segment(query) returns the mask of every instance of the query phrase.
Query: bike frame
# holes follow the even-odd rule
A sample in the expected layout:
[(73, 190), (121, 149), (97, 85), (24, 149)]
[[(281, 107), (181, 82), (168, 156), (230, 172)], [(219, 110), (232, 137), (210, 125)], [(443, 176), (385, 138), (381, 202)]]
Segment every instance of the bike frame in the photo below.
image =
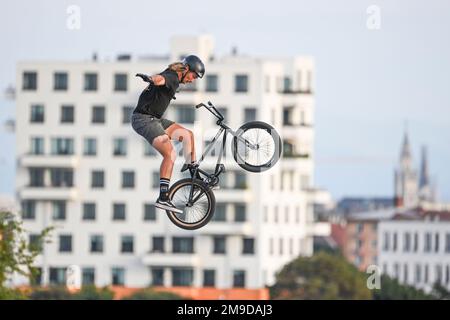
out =
[[(222, 145), (219, 154), (214, 173), (210, 174), (203, 170), (198, 167), (196, 169), (194, 172), (194, 177), (198, 172), (204, 175), (210, 179), (214, 178), (218, 178), (221, 173), (225, 171), (224, 165), (220, 163), (226, 147), (226, 143), (227, 135), (230, 134), (237, 139), (242, 142), (246, 144), (249, 148), (256, 149), (260, 146), (252, 144), (247, 140), (238, 136), (237, 133), (225, 124), (223, 122), (224, 118), (222, 114), (218, 111), (212, 103), (208, 101), (208, 106), (202, 103), (196, 105), (196, 108), (204, 107), (210, 112), (218, 119), (216, 123), (220, 127), (217, 133), (211, 142), (205, 150), (202, 155), (198, 163), (199, 165), (205, 158), (205, 157), (216, 144), (221, 134), (224, 133), (222, 140)], [(192, 199), (194, 187), (190, 189), (189, 202), (190, 205), (196, 201), (197, 201), (201, 194), (197, 195), (195, 199)]]

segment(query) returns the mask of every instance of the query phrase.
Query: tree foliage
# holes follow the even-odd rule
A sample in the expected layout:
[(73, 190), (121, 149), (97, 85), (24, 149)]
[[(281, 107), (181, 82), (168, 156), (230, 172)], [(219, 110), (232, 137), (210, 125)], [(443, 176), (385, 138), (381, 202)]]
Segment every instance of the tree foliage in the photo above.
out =
[(37, 275), (38, 270), (34, 265), (35, 260), (42, 250), (42, 242), (48, 242), (49, 234), (52, 228), (47, 228), (37, 235), (37, 243), (29, 243), (26, 230), (23, 228), (22, 223), (13, 213), (1, 211), (0, 214), (0, 288), (4, 289), (3, 292), (7, 289), (5, 287), (6, 281), (10, 279), (14, 273), (16, 273), (33, 279)]
[(145, 288), (121, 299), (124, 300), (186, 300), (187, 298), (181, 296), (174, 293), (168, 292), (155, 291), (154, 289), (150, 288)]
[(356, 267), (349, 263), (339, 254), (333, 254), (322, 251), (311, 257), (299, 257), (286, 265), (283, 268), (276, 276), (276, 284), (270, 288), (271, 297), (274, 299), (324, 299), (328, 300), (333, 299), (371, 299), (372, 295), (366, 284), (366, 279), (365, 274), (361, 273)]

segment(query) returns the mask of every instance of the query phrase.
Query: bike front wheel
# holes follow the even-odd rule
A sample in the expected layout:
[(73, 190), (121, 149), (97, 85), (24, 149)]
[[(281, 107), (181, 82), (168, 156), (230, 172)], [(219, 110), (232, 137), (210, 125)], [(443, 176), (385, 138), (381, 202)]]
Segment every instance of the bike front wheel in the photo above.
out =
[[(177, 213), (167, 210), (165, 210), (170, 220), (177, 226), (183, 229), (190, 230), (199, 229), (208, 223), (214, 214), (215, 206), (215, 197), (212, 191), (200, 181), (187, 178), (178, 181), (169, 189), (169, 197), (177, 208), (182, 210), (182, 213)], [(191, 189), (193, 202), (189, 203)]]
[(250, 121), (241, 126), (237, 131), (233, 141), (233, 145), (232, 149), (234, 158), (238, 165), (244, 169), (251, 172), (262, 172), (267, 170), (274, 166), (280, 158), (282, 150), (282, 144), (280, 136), (272, 126), (264, 122), (258, 121)]

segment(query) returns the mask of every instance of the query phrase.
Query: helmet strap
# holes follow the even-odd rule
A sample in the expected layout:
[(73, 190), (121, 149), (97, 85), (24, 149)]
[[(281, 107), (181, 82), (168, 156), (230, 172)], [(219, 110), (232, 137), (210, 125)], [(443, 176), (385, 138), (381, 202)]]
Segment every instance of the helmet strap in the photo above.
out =
[(182, 73), (182, 78), (180, 79), (180, 83), (183, 83), (183, 81), (187, 75), (187, 74), (189, 71), (189, 69), (187, 69), (183, 75)]

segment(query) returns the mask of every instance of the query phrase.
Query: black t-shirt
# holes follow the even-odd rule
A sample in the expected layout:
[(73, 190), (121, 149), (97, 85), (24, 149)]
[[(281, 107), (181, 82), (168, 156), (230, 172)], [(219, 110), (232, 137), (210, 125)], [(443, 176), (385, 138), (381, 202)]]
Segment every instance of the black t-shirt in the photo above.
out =
[(171, 100), (174, 96), (179, 85), (178, 73), (169, 69), (167, 69), (159, 74), (165, 78), (165, 85), (159, 86), (150, 85), (149, 87), (142, 92), (139, 98), (138, 103), (133, 113), (137, 113), (148, 114), (156, 117), (161, 118), (166, 110)]

